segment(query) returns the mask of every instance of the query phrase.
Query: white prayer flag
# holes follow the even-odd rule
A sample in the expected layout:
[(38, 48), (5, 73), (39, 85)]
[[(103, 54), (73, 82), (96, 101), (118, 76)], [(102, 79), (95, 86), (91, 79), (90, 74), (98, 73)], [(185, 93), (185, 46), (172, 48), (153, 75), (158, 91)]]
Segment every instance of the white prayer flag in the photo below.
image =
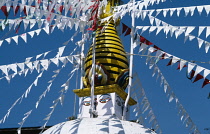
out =
[(172, 65), (177, 62), (180, 61), (180, 58), (179, 58), (175, 56), (173, 56), (172, 59), (171, 65)]
[(62, 56), (63, 53), (66, 46), (62, 46), (64, 47), (60, 47), (58, 53), (60, 58), (61, 55)]
[(36, 60), (40, 58), (43, 54), (44, 53), (40, 54), (36, 56)]
[(7, 76), (8, 76), (8, 74), (7, 65), (3, 65), (1, 66), (0, 67), (0, 71), (1, 69), (3, 73)]
[(189, 35), (195, 28), (194, 26), (191, 26), (187, 27), (186, 32), (185, 30), (185, 35)]
[(53, 58), (51, 59), (50, 59), (54, 64), (58, 66), (59, 64), (59, 59), (57, 58)]
[(176, 8), (177, 12), (177, 15), (179, 18), (180, 12), (182, 9), (183, 8)]
[(28, 32), (28, 33), (31, 37), (32, 38), (33, 38), (35, 31), (30, 31), (32, 32)]
[(139, 53), (148, 47), (149, 46), (143, 43), (141, 43), (141, 45), (139, 49)]
[(210, 46), (210, 43), (206, 41), (205, 42), (205, 51), (207, 54)]
[(207, 14), (207, 17), (210, 11), (210, 5), (205, 5), (205, 7), (204, 8)]
[(48, 35), (49, 33), (50, 29), (49, 31), (49, 26), (45, 26), (43, 29)]
[(11, 37), (15, 42), (17, 45), (18, 43), (18, 35)]
[[(35, 26), (36, 22), (36, 20), (32, 19), (28, 20), (30, 21), (30, 29), (31, 29)], [(31, 9), (31, 13), (33, 10), (34, 9)], [(35, 12), (35, 9), (34, 10)]]
[(27, 34), (25, 33), (23, 34), (20, 35), (20, 36), (25, 42), (26, 44), (27, 42)]
[(151, 25), (153, 25), (155, 18), (153, 16), (149, 15), (148, 15), (150, 22)]
[(187, 16), (190, 10), (189, 7), (184, 7), (185, 15), (186, 16)]
[(5, 39), (8, 43), (9, 45), (11, 41), (11, 38), (7, 38)]
[(0, 46), (1, 46), (4, 40), (0, 40)]
[(189, 35), (189, 39), (191, 42), (194, 38), (195, 40), (195, 36)]
[(35, 31), (37, 35), (37, 37), (40, 33), (42, 29), (39, 29), (35, 30)]
[(210, 34), (210, 27), (208, 26), (206, 30), (206, 39)]
[(197, 7), (193, 6), (191, 7), (189, 7), (190, 13), (191, 11), (191, 16), (195, 15), (194, 14), (195, 8)]
[(188, 70), (187, 68), (188, 75), (190, 73), (196, 64), (194, 63), (188, 62)]
[(169, 10), (170, 9), (164, 9), (162, 10), (163, 12), (163, 16), (166, 17), (167, 13)]
[(15, 64), (12, 64), (8, 65), (8, 68), (12, 69), (16, 74), (17, 72), (17, 65)]
[(156, 35), (164, 28), (162, 26), (158, 26), (157, 28)]
[(33, 83), (35, 87), (36, 85), (37, 87), (38, 80), (38, 76)]
[(206, 27), (202, 26), (199, 26), (198, 34), (198, 38), (200, 36), (203, 31)]
[[(25, 19), (23, 19), (24, 26), (24, 30), (26, 30), (30, 21), (31, 20)], [(27, 5), (26, 7), (28, 7)]]
[(203, 10), (203, 6), (197, 6), (197, 9), (200, 15), (201, 15), (201, 14)]
[(151, 26), (149, 30), (149, 34), (150, 33), (157, 29), (157, 26)]
[(199, 38), (197, 38), (199, 48), (199, 50), (204, 42), (205, 41)]
[(180, 62), (180, 72), (184, 66), (185, 65), (187, 61), (181, 59)]
[(171, 8), (170, 11), (170, 15), (171, 17), (176, 9), (175, 8)]
[(202, 67), (197, 65), (194, 75), (194, 77), (199, 73), (205, 69), (205, 68)]
[(161, 20), (160, 20), (156, 18), (155, 19), (156, 26), (160, 26)]
[(40, 60), (41, 64), (45, 70), (47, 70), (50, 63), (51, 62), (47, 59), (43, 59), (45, 60)]

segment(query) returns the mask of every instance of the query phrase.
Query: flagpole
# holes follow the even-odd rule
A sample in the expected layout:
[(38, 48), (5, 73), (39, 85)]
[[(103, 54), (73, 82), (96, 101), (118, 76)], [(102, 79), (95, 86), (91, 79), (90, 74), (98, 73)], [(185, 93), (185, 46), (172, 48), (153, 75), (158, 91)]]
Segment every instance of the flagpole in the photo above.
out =
[[(83, 86), (83, 75), (84, 71), (83, 73), (84, 69), (83, 71), (84, 61), (84, 30), (82, 33), (82, 39), (83, 41), (81, 47), (81, 57), (80, 68), (81, 66), (80, 73), (80, 89), (81, 89), (85, 88)], [(83, 97), (80, 97), (79, 100), (79, 113), (81, 113), (82, 101)]]
[[(131, 87), (132, 81), (132, 77), (133, 61), (133, 51), (134, 47), (133, 49), (134, 41), (134, 33), (135, 19), (134, 12), (132, 9), (132, 20), (131, 35), (131, 39), (130, 54), (130, 61), (129, 66), (130, 64), (129, 71), (129, 78), (128, 89), (128, 93), (124, 106), (122, 120), (126, 120), (126, 114), (128, 102), (130, 98)], [(133, 2), (133, 10), (134, 8), (135, 0), (131, 1)]]
[(93, 38), (92, 54), (92, 68), (90, 69), (92, 69), (91, 84), (91, 106), (89, 111), (90, 113), (90, 117), (93, 118), (94, 106), (94, 98), (95, 100), (94, 93), (94, 87), (95, 83), (94, 85), (95, 79), (95, 39), (96, 37)]

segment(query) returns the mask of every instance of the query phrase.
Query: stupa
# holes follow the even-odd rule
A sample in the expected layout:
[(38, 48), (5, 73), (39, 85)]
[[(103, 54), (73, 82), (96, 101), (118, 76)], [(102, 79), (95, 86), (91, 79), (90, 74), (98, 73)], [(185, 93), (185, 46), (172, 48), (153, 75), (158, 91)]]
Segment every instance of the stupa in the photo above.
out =
[[(117, 33), (116, 28), (120, 21), (115, 21), (111, 19), (103, 23), (97, 22), (97, 26), (95, 30), (95, 37), (91, 46), (85, 58), (84, 65), (83, 89), (75, 89), (74, 92), (78, 95), (79, 99), (79, 111), (77, 119), (60, 123), (46, 130), (43, 134), (86, 134), (84, 133), (93, 134), (155, 134), (155, 132), (150, 129), (146, 128), (138, 123), (127, 121), (129, 116), (129, 106), (133, 105), (137, 103), (134, 99), (130, 97), (128, 101), (128, 106), (125, 111), (125, 103), (127, 96), (125, 90), (128, 84), (129, 78), (129, 66), (124, 47)], [(119, 0), (109, 0), (106, 7), (101, 8), (106, 12), (99, 15), (101, 19), (112, 15), (113, 13), (112, 7), (119, 4)]]

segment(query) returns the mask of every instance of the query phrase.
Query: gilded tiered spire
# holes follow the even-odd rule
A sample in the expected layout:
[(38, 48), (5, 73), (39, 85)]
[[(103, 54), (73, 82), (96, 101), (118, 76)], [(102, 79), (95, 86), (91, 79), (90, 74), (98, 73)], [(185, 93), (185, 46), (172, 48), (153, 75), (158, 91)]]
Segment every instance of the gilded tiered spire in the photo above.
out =
[[(96, 32), (95, 56), (96, 64), (96, 74), (95, 85), (98, 86), (114, 84), (118, 84), (125, 89), (127, 85), (128, 69), (128, 62), (124, 48), (118, 35), (115, 28), (115, 24), (112, 22), (108, 23), (110, 24), (104, 24), (101, 26), (106, 28), (103, 32), (102, 30), (98, 28)], [(86, 87), (90, 86), (89, 82), (92, 63), (92, 46), (91, 46), (86, 57), (84, 69), (85, 69), (85, 78), (87, 83), (85, 83)]]

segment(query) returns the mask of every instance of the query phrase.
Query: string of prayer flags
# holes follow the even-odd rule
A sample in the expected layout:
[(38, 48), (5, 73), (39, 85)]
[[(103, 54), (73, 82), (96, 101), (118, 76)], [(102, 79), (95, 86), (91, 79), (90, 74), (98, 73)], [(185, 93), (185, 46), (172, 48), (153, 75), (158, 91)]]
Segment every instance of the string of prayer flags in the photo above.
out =
[[(174, 15), (177, 15), (178, 18), (180, 16), (180, 12), (183, 11), (184, 11), (185, 15), (185, 18), (189, 13), (191, 17), (192, 15), (193, 17), (195, 10), (196, 12), (196, 9), (200, 16), (203, 11), (203, 9), (206, 13), (208, 15), (210, 11), (210, 5), (202, 5), (200, 6), (196, 6), (182, 7), (170, 8), (158, 9), (142, 10), (141, 9), (142, 13), (142, 15), (145, 11), (146, 13), (151, 15), (156, 12), (156, 15), (154, 16), (160, 15), (158, 14), (162, 13), (163, 17), (166, 17), (168, 13), (169, 15), (167, 16), (171, 16), (170, 17)], [(137, 9), (134, 10), (135, 12), (139, 12), (140, 8), (139, 10)], [(177, 14), (176, 14), (173, 12), (177, 12)]]
[[(177, 27), (179, 26), (173, 26), (155, 17), (151, 16), (150, 17), (150, 18), (154, 18), (156, 22), (156, 25), (158, 26), (150, 26), (153, 27), (158, 27), (156, 35), (163, 29), (169, 29), (171, 34), (172, 37), (173, 33), (175, 33), (176, 38), (183, 33), (185, 33), (185, 43), (188, 38), (191, 42), (193, 39), (197, 39), (199, 48), (201, 48), (202, 45), (205, 44), (205, 51), (207, 54), (210, 46), (210, 42), (207, 41), (200, 38), (199, 37), (202, 31), (206, 28), (206, 29), (210, 29), (209, 26), (199, 26), (198, 37), (195, 36), (189, 33), (191, 32), (189, 31), (193, 32), (190, 30), (194, 29), (195, 29), (195, 27), (189, 26), (190, 27), (185, 26), (181, 27), (182, 26)], [(206, 30), (206, 37), (209, 36), (210, 32), (210, 30)], [(160, 26), (160, 23), (165, 24), (162, 26)], [(189, 30), (188, 31), (187, 33), (186, 30), (188, 29), (191, 29)], [(168, 34), (165, 31), (166, 35)]]
[(48, 114), (46, 118), (43, 119), (46, 120), (46, 121), (42, 127), (40, 128), (42, 129), (41, 134), (43, 132), (47, 124), (51, 117), (51, 116), (53, 113), (59, 101), (60, 102), (62, 106), (64, 98), (64, 95), (67, 91), (69, 86), (69, 82), (72, 77), (73, 77), (74, 73), (75, 72), (71, 73), (71, 74), (68, 80), (62, 85), (65, 85), (60, 87), (64, 87), (65, 90), (61, 89), (63, 90), (60, 91), (61, 93), (58, 98), (53, 101), (53, 104), (50, 108), (52, 109), (49, 114)]
[[(152, 45), (153, 43), (148, 40), (146, 38), (138, 34), (136, 34), (136, 36), (135, 36), (135, 42), (137, 40), (136, 38), (139, 38), (140, 43), (143, 43), (147, 45)], [(122, 25), (123, 28), (122, 28), (122, 34), (124, 34), (125, 33), (125, 35), (124, 36), (126, 36), (129, 35), (131, 33), (131, 28), (129, 28), (127, 25), (124, 24), (123, 22)], [(125, 32), (126, 32), (126, 33)], [(135, 47), (134, 48), (135, 48)]]
[[(41, 73), (39, 73), (39, 74), (35, 79), (34, 81), (27, 89), (13, 104), (5, 115), (0, 121), (0, 124), (5, 122), (7, 118), (8, 118), (11, 111), (18, 102), (19, 102), (19, 105), (25, 97), (26, 98), (27, 98), (33, 86), (37, 86), (39, 78), (41, 78), (44, 71), (44, 68), (43, 68)], [(52, 80), (53, 81), (60, 71), (61, 70), (59, 70), (53, 71), (56, 73), (55, 77), (53, 75), (53, 79), (48, 82), (50, 83), (47, 88), (42, 94), (39, 98), (39, 99), (36, 103), (36, 108), (37, 108), (42, 98), (43, 97), (47, 94), (46, 93), (50, 91), (50, 88), (52, 84)], [(67, 92), (69, 85), (69, 81), (72, 77), (74, 74), (74, 72), (79, 68), (77, 68), (71, 71), (71, 75), (69, 79), (67, 81), (64, 87), (65, 91), (64, 89), (63, 91)], [(63, 103), (64, 96), (63, 95), (59, 97), (59, 99), (62, 105)], [(25, 60), (29, 62), (30, 61), (32, 57), (30, 57)], [(54, 109), (57, 104), (56, 102), (56, 105), (53, 105), (53, 107)], [(50, 118), (49, 115), (46, 120)], [(23, 120), (22, 125), (24, 122)], [(47, 121), (45, 124), (46, 126)], [(64, 67), (63, 65), (62, 69)]]
[[(205, 85), (210, 84), (210, 80), (204, 77), (203, 75), (199, 74), (198, 73), (195, 77), (195, 70), (192, 70), (189, 76), (188, 75), (188, 79), (192, 80), (194, 77), (193, 83), (201, 79), (204, 79), (202, 86), (202, 89)], [(204, 71), (205, 71), (205, 70), (204, 69)]]
[(17, 133), (20, 134), (21, 134), (21, 129), (23, 125), (26, 120), (30, 115), (32, 112), (32, 110), (29, 111), (23, 115), (26, 117), (23, 117), (21, 122), (17, 124), (21, 125), (20, 126), (17, 130)]
[(182, 116), (181, 117), (180, 120), (184, 123), (186, 128), (190, 128), (190, 132), (191, 131), (194, 133), (200, 133), (197, 127), (193, 122), (186, 110), (185, 110), (183, 106), (180, 102), (178, 98), (175, 94), (170, 87), (169, 83), (167, 81), (163, 75), (161, 71), (157, 65), (155, 63), (154, 67), (155, 65), (154, 69), (154, 73), (152, 74), (153, 78), (156, 72), (158, 76), (160, 76), (161, 80), (160, 82), (160, 86), (161, 86), (163, 81), (164, 85), (164, 93), (165, 91), (167, 98), (169, 95), (169, 102), (172, 102), (174, 99), (176, 103), (176, 108), (178, 108), (178, 115)]
[[(194, 73), (193, 76), (190, 77), (191, 80), (194, 76), (195, 78), (193, 82), (193, 83), (196, 82), (201, 79), (204, 79), (202, 86), (202, 89), (205, 85), (209, 84), (209, 80), (205, 78), (207, 77), (206, 76), (210, 74), (210, 70), (209, 70), (194, 63), (192, 63), (188, 61), (175, 56), (165, 52), (155, 45), (152, 47), (146, 47), (149, 45), (145, 44), (141, 44), (140, 47), (139, 52), (142, 52), (143, 49), (148, 50), (147, 58), (146, 61), (146, 65), (151, 59), (149, 66), (150, 70), (152, 68), (154, 64), (158, 62), (159, 60), (166, 59), (170, 59), (170, 60), (167, 65), (167, 66), (172, 65), (176, 63), (178, 63), (177, 71), (178, 70), (180, 70), (181, 72), (182, 68), (188, 67), (187, 68), (188, 75), (192, 70), (196, 65), (195, 75)], [(152, 59), (152, 58), (151, 54), (153, 53), (156, 52), (155, 59)], [(203, 71), (203, 75), (199, 74), (202, 70)], [(188, 62), (188, 66), (186, 65)], [(144, 45), (144, 49), (143, 47)]]
[[(42, 3), (40, 2), (35, 2), (35, 6), (31, 6), (31, 5), (33, 1), (31, 1), (27, 6), (25, 2), (19, 3), (18, 4), (15, 0), (14, 2), (6, 2), (6, 6), (2, 6), (1, 9), (4, 12), (5, 16), (8, 16), (8, 12), (10, 8), (13, 8), (15, 16), (19, 10), (21, 14), (22, 10), (27, 17), (29, 11), (29, 7), (34, 7), (32, 8), (41, 9), (39, 8), (38, 7), (38, 3)], [(78, 10), (77, 12), (81, 10), (81, 8), (76, 7), (80, 5), (80, 2), (79, 4), (71, 3), (67, 4), (69, 6), (64, 6), (59, 3), (57, 3), (51, 2), (53, 3), (49, 3), (51, 4), (49, 5), (45, 3), (43, 3), (43, 10), (45, 10), (49, 12), (55, 12), (61, 14), (62, 14), (62, 11), (65, 10), (65, 15), (67, 15), (68, 11), (73, 10)], [(70, 10), (70, 5), (71, 7), (71, 8)], [(72, 7), (71, 4), (73, 5)], [(13, 3), (13, 7), (12, 5)]]
[[(50, 63), (52, 62), (56, 65), (58, 66), (60, 60), (63, 64), (63, 67), (65, 67), (66, 63), (68, 63), (69, 60), (72, 63), (70, 64), (80, 63), (80, 55), (72, 55), (60, 57), (48, 59), (37, 60), (42, 56), (44, 58), (50, 51), (43, 53), (33, 57), (30, 57), (26, 58), (25, 62), (21, 63), (15, 63), (7, 65), (2, 65), (1, 64), (0, 69), (5, 76), (1, 77), (0, 80), (4, 79), (5, 78), (8, 82), (18, 74), (20, 75), (25, 74), (25, 77), (30, 69), (31, 73), (34, 69), (36, 69), (38, 73), (43, 69), (47, 70), (49, 66)], [(63, 52), (65, 48), (66, 47), (60, 47), (58, 50), (58, 55), (61, 56), (62, 56)], [(8, 71), (12, 70), (15, 73), (11, 73)], [(35, 61), (32, 61), (30, 60), (34, 58), (35, 58)], [(73, 50), (73, 52), (75, 51), (77, 47)], [(42, 67), (44, 68), (41, 68)]]
[[(141, 12), (144, 7), (146, 10), (148, 5), (153, 5), (154, 3), (159, 4), (161, 2), (165, 2), (165, 0), (148, 0), (144, 1), (137, 1), (133, 4), (135, 5), (134, 8), (132, 3), (122, 4), (124, 5), (115, 6), (114, 9), (116, 12), (122, 12), (120, 13), (124, 14), (127, 12), (136, 11), (139, 13), (141, 13)], [(123, 13), (124, 11), (125, 13)]]
[[(46, 19), (42, 19), (43, 14), (44, 15), (48, 15), (49, 14), (46, 10), (38, 9), (35, 8), (30, 6), (25, 5), (26, 9), (30, 9), (30, 11), (35, 10), (34, 12), (30, 12), (30, 17), (21, 17), (17, 19), (11, 19), (3, 20), (2, 26), (1, 26), (4, 31), (5, 26), (9, 25), (10, 30), (11, 28), (14, 24), (14, 29), (17, 25), (18, 27), (16, 30), (16, 34), (19, 30), (21, 22), (22, 23), (24, 24), (24, 29), (25, 31), (30, 21), (30, 29), (37, 23), (39, 28), (41, 28), (42, 24), (45, 23), (45, 26), (43, 29), (48, 35), (49, 33), (49, 31), (53, 32), (54, 29), (57, 25), (58, 29), (63, 30), (66, 26), (70, 27), (71, 30), (73, 28), (71, 27), (75, 24), (75, 28), (77, 29), (76, 27), (80, 27), (80, 31), (84, 31), (85, 27), (85, 25), (90, 25), (90, 24), (85, 22), (88, 20), (83, 20), (79, 18), (72, 18), (65, 16), (60, 15), (55, 13), (50, 13), (50, 16), (46, 17)], [(54, 19), (55, 23), (54, 25), (51, 25), (51, 24)], [(37, 19), (31, 19), (34, 15), (36, 18)], [(50, 26), (48, 27), (47, 28), (46, 26)], [(37, 34), (39, 34), (38, 32)], [(7, 40), (9, 40), (8, 38)], [(40, 30), (39, 31), (40, 33)]]
[(9, 116), (10, 113), (14, 106), (19, 102), (20, 102), (20, 98), (18, 98), (8, 110), (8, 111), (5, 115), (0, 121), (0, 124), (4, 123)]
[[(1, 64), (0, 69), (4, 75), (8, 76), (12, 75), (16, 76), (14, 75), (18, 74), (20, 75), (26, 72), (26, 68), (27, 69), (31, 70), (32, 73), (33, 69), (37, 69), (38, 73), (39, 72), (41, 68), (40, 69), (40, 65), (46, 70), (48, 69), (50, 61), (54, 61), (53, 60), (54, 59), (62, 60), (64, 65), (64, 63), (66, 64), (67, 62), (63, 62), (65, 61), (63, 60), (68, 61), (64, 59), (66, 59), (69, 57), (67, 56), (63, 56), (65, 57), (60, 57), (56, 58), (46, 59), (33, 61), (29, 61), (21, 63), (15, 63), (6, 65), (2, 65)], [(12, 70), (14, 73), (11, 74), (9, 71)], [(56, 62), (52, 62), (54, 63)]]
[[(56, 74), (53, 75), (51, 80), (47, 82), (49, 83), (49, 84), (44, 92), (39, 96), (39, 100), (36, 102), (36, 106), (34, 107), (38, 108), (39, 104), (43, 97), (45, 97), (47, 92), (49, 92), (53, 82), (56, 78), (57, 76), (60, 72), (65, 66), (62, 66), (61, 69), (56, 70), (52, 71)], [(64, 86), (60, 86), (65, 88), (64, 89), (66, 92), (69, 86), (69, 80), (71, 79), (68, 79), (66, 83), (65, 82)], [(61, 56), (63, 52), (65, 47), (61, 47), (59, 50), (58, 54)], [(60, 98), (62, 102), (64, 97), (64, 96)], [(57, 59), (56, 56), (55, 59)], [(63, 92), (63, 90), (60, 91)]]
[(54, 71), (52, 71), (56, 74), (54, 75), (53, 75), (51, 80), (47, 82), (49, 83), (49, 84), (44, 92), (39, 96), (39, 100), (36, 102), (36, 106), (34, 107), (38, 108), (39, 104), (43, 97), (45, 97), (48, 91), (49, 92), (50, 91), (53, 81), (55, 80), (57, 76), (60, 72), (60, 71), (63, 67), (62, 68)]
[(34, 81), (26, 90), (13, 104), (8, 111), (0, 121), (0, 124), (4, 123), (9, 116), (9, 115), (11, 111), (18, 102), (19, 102), (19, 105), (25, 97), (26, 99), (31, 90), (33, 85), (36, 86), (37, 86), (38, 79), (42, 76), (43, 72), (43, 71), (40, 73), (39, 74), (35, 79)]
[[(155, 115), (153, 111), (149, 101), (146, 95), (145, 91), (142, 86), (139, 78), (137, 74), (135, 74), (134, 81), (133, 85), (132, 83), (132, 88), (136, 88), (134, 90), (134, 98), (136, 98), (136, 101), (139, 102), (139, 99), (142, 98), (140, 103), (137, 103), (137, 105), (135, 109), (134, 107), (134, 112), (136, 112), (135, 117), (136, 115), (138, 119), (137, 120), (138, 123), (142, 124), (144, 123), (144, 119), (142, 117), (145, 112), (148, 111), (148, 113), (146, 115), (145, 119), (148, 119), (148, 122), (153, 125), (150, 128), (154, 129), (155, 132), (159, 132), (159, 133), (163, 131), (160, 128)], [(142, 108), (140, 108), (141, 106)], [(142, 111), (140, 110), (142, 109)]]

